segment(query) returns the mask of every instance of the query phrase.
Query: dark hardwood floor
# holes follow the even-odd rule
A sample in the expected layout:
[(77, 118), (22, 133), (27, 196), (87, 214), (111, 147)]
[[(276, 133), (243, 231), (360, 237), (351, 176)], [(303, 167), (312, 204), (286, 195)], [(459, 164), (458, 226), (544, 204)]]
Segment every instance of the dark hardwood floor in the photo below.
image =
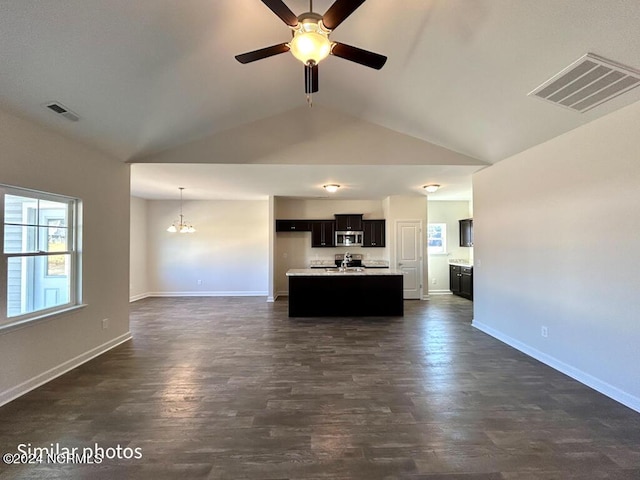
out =
[(78, 447), (141, 448), (142, 459), (105, 460), (99, 465), (0, 465), (0, 478), (113, 479), (512, 479), (640, 479), (640, 415), (470, 327), (473, 303), (455, 296), (438, 296), (426, 301), (407, 301), (404, 318), (288, 318), (286, 300), (267, 305), (263, 298), (150, 298), (130, 305), (133, 340), (0, 408), (0, 452), (16, 452), (17, 445)]

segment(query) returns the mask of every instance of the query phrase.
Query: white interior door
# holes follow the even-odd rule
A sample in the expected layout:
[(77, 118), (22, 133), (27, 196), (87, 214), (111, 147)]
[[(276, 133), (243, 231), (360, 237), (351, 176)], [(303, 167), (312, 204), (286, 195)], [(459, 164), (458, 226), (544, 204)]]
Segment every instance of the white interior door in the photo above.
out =
[(422, 299), (422, 256), (421, 225), (421, 221), (398, 221), (396, 224), (396, 253), (397, 269), (403, 272), (404, 276), (404, 299)]

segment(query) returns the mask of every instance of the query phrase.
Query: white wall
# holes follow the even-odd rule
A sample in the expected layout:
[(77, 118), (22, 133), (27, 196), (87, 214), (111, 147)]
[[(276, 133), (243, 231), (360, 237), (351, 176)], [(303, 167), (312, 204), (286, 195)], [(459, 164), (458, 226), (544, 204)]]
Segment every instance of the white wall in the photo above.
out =
[(147, 220), (148, 211), (147, 204), (147, 200), (132, 196), (130, 200), (130, 259), (130, 277), (129, 281), (130, 285), (130, 300), (132, 301), (146, 297), (149, 293), (148, 276), (148, 255)]
[[(635, 409), (640, 411), (640, 375), (638, 370), (640, 338), (640, 232), (640, 103), (636, 103), (550, 141), (514, 156), (474, 175), (474, 325)], [(548, 326), (548, 339), (541, 336), (541, 326)]]
[[(278, 232), (275, 238), (274, 261), (276, 295), (286, 295), (288, 291), (288, 280), (286, 276), (286, 271), (293, 268), (308, 268), (312, 260), (333, 260), (336, 254), (341, 254), (347, 251), (353, 254), (361, 254), (365, 260), (389, 260), (388, 247), (380, 248), (345, 247), (325, 248), (311, 248), (311, 232)], [(275, 197), (275, 214), (277, 219), (324, 219), (333, 220), (335, 214), (363, 214), (365, 219), (384, 219), (384, 215), (381, 200), (338, 200), (316, 199), (296, 199), (280, 197)]]
[[(0, 332), (0, 404), (4, 403), (94, 356), (129, 338), (128, 291), (129, 259), (129, 166), (119, 161), (10, 114), (0, 111), (0, 183), (81, 198), (83, 212), (82, 227), (83, 299), (86, 307), (30, 324), (20, 328)], [(102, 330), (103, 318), (110, 318), (109, 329)]]
[(445, 223), (447, 231), (447, 255), (439, 254), (429, 255), (428, 261), (429, 269), (429, 294), (450, 293), (449, 286), (449, 259), (462, 259), (473, 260), (473, 247), (459, 247), (459, 219), (470, 218), (470, 206), (468, 201), (428, 201), (428, 213), (429, 223)]
[(149, 201), (147, 203), (148, 219), (147, 228), (148, 250), (148, 282), (151, 295), (196, 295), (200, 296), (233, 295), (267, 295), (268, 289), (269, 254), (269, 201), (184, 201), (183, 208), (185, 219), (193, 224), (198, 232), (191, 234), (170, 233), (165, 230), (178, 216), (180, 209), (179, 201)]

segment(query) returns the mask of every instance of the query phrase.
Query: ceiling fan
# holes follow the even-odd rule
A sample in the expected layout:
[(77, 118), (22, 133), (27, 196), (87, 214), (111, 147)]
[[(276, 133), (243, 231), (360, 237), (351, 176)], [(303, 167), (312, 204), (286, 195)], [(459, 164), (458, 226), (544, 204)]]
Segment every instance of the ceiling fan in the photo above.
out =
[(311, 106), (311, 94), (318, 91), (318, 63), (330, 54), (378, 70), (382, 68), (387, 60), (385, 56), (342, 43), (329, 40), (331, 33), (350, 15), (363, 4), (365, 0), (336, 0), (322, 16), (313, 12), (313, 4), (311, 0), (309, 11), (297, 16), (286, 6), (282, 0), (261, 0), (264, 4), (284, 22), (292, 31), (292, 40), (287, 43), (282, 43), (235, 56), (236, 60), (243, 64), (252, 62), (290, 51), (299, 60), (304, 64), (305, 80), (305, 93)]

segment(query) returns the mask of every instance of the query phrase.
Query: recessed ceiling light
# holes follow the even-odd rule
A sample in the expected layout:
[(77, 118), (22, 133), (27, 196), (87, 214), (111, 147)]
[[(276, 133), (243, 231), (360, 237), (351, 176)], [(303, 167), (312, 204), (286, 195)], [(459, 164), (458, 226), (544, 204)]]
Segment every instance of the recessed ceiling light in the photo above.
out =
[(424, 190), (429, 193), (433, 193), (437, 191), (440, 187), (440, 185), (438, 184), (429, 184), (423, 186)]
[(327, 192), (331, 193), (335, 193), (340, 187), (340, 185), (336, 184), (328, 184), (323, 186), (323, 187)]

